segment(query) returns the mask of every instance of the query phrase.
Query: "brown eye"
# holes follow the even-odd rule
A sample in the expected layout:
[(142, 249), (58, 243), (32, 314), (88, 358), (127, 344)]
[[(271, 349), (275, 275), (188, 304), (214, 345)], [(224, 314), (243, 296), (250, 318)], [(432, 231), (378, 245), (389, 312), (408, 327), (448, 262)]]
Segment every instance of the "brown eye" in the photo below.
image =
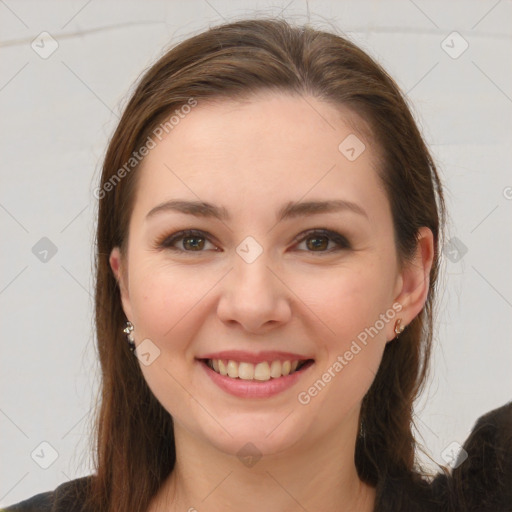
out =
[[(175, 251), (188, 252), (203, 252), (206, 243), (211, 243), (204, 232), (196, 230), (186, 230), (175, 233), (170, 236), (166, 236), (162, 241), (157, 244), (159, 247)], [(181, 247), (176, 247), (176, 244), (181, 241)]]
[(205, 243), (205, 239), (201, 237), (194, 236), (190, 236), (182, 238), (184, 248), (189, 248), (193, 250), (199, 250), (203, 248)]
[[(206, 244), (210, 243), (215, 251), (220, 251), (210, 240), (209, 236), (204, 232), (199, 230), (184, 230), (165, 237), (157, 243), (157, 247), (183, 253), (199, 253), (207, 251)], [(298, 241), (299, 244), (304, 243), (306, 247), (305, 252), (322, 254), (334, 252), (351, 248), (350, 244), (344, 236), (336, 232), (323, 229), (314, 229), (303, 233)], [(334, 243), (334, 247), (329, 246)]]
[(312, 250), (321, 249), (326, 249), (329, 244), (329, 238), (325, 236), (314, 236), (312, 237), (308, 237), (306, 243), (308, 247)]
[[(306, 232), (299, 240), (300, 243), (305, 242), (307, 248), (307, 252), (325, 253), (329, 253), (343, 249), (349, 249), (350, 245), (347, 239), (342, 235), (336, 232), (328, 230), (320, 230), (317, 229)], [(335, 247), (328, 250), (329, 243), (334, 243)]]

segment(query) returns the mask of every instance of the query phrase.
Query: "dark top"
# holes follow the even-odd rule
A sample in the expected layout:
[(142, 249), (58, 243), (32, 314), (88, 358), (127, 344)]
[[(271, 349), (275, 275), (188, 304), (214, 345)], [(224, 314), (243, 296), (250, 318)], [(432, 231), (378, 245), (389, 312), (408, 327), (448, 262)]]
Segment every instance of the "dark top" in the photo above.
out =
[[(449, 475), (439, 473), (431, 483), (413, 483), (409, 477), (388, 478), (378, 484), (376, 491), (376, 502), (374, 512), (512, 512), (512, 401), (499, 408), (495, 409), (480, 417), (463, 446), (467, 456), (466, 460), (458, 459), (450, 465), (456, 466)], [(61, 484), (55, 490), (38, 494), (28, 499), (3, 509), (4, 512), (80, 512), (84, 501), (86, 485), (95, 475), (90, 475)]]

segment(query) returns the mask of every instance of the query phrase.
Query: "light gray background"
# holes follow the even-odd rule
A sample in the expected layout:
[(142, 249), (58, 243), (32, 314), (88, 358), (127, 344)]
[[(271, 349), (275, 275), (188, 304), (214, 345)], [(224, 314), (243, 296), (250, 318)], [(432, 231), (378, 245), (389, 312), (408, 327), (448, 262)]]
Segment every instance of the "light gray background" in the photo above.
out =
[[(92, 317), (93, 294), (91, 265), (96, 201), (93, 196), (105, 147), (135, 79), (170, 45), (213, 24), (242, 17), (273, 14), (298, 22), (311, 21), (316, 27), (343, 31), (384, 65), (407, 94), (444, 179), (451, 218), (448, 237), (459, 241), (447, 251), (440, 287), (440, 311), (431, 383), (417, 407), (419, 434), (434, 460), (444, 463), (441, 452), (453, 441), (463, 442), (479, 415), (512, 399), (511, 361), (512, 300), (511, 255), (512, 221), (511, 128), (512, 98), (512, 2), (503, 0), (452, 2), (437, 1), (337, 2), (229, 2), (220, 0), (121, 2), (90, 0), (61, 2), (0, 0), (0, 61), (1, 155), (0, 214), (1, 240), (0, 309), (2, 328), (0, 422), (0, 506), (55, 488), (61, 482), (91, 473), (87, 434), (98, 381)], [(45, 30), (57, 40), (58, 49), (45, 60), (30, 45)], [(58, 252), (44, 263), (31, 250), (42, 237), (50, 238)], [(447, 54), (441, 42), (457, 54), (466, 40), (470, 47), (456, 59)], [(59, 456), (47, 470), (39, 466), (51, 462), (52, 450), (39, 444), (45, 441), (55, 449)], [(461, 242), (468, 250), (456, 254)]]

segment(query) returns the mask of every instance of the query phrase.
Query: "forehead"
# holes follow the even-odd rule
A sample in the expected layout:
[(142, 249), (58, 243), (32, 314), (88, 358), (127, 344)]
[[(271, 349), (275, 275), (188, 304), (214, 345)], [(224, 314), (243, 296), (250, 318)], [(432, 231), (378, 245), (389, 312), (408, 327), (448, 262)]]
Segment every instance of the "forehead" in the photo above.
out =
[(147, 211), (157, 203), (174, 198), (201, 199), (239, 209), (242, 214), (244, 209), (254, 212), (257, 206), (268, 205), (273, 198), (280, 205), (286, 201), (298, 201), (304, 198), (337, 197), (373, 203), (375, 211), (379, 205), (386, 208), (386, 198), (376, 171), (379, 155), (364, 121), (348, 109), (331, 105), (315, 98), (274, 93), (266, 93), (240, 101), (228, 100), (200, 102), (187, 114), (182, 116), (179, 121), (146, 156), (141, 165), (135, 208)]

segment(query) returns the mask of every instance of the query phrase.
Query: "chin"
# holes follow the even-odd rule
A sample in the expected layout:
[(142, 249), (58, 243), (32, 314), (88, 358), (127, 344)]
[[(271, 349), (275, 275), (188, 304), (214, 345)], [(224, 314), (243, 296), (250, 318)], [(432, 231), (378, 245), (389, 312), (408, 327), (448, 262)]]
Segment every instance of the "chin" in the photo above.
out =
[(289, 412), (284, 414), (268, 413), (260, 414), (254, 413), (248, 413), (246, 417), (238, 415), (233, 415), (229, 422), (222, 422), (227, 431), (218, 426), (213, 430), (211, 424), (206, 425), (202, 421), (202, 431), (198, 433), (206, 442), (221, 451), (238, 457), (251, 456), (273, 455), (291, 449), (297, 444), (304, 440), (307, 432), (307, 425), (302, 421), (298, 421), (292, 412), (288, 417)]

